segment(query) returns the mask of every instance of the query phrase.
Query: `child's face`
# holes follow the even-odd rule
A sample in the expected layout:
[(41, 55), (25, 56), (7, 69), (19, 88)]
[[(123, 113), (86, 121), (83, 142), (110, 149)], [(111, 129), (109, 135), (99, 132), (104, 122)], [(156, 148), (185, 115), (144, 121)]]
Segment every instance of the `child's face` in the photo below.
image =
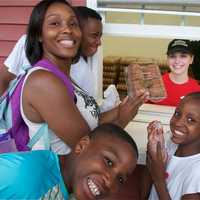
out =
[(200, 142), (200, 116), (199, 101), (191, 98), (187, 97), (182, 100), (180, 104), (176, 109), (174, 114), (171, 119), (170, 124), (170, 126), (172, 134), (172, 140), (174, 143), (183, 145), (188, 147), (192, 147), (193, 148), (195, 146), (199, 148)]
[(63, 59), (69, 58), (73, 58), (76, 54), (80, 44), (81, 37), (81, 33), (77, 19), (72, 9), (68, 6), (64, 4), (58, 3), (53, 3), (47, 10), (44, 20), (41, 38), (41, 40), (43, 47), (44, 53), (44, 57), (50, 58), (54, 60), (58, 58)]
[(102, 27), (102, 23), (101, 21), (94, 18), (88, 18), (88, 20), (82, 23), (84, 23), (82, 30), (83, 35), (82, 33), (83, 38), (81, 43), (82, 53), (85, 56), (90, 56), (94, 55), (97, 51), (98, 47), (101, 45)]
[(178, 52), (168, 55), (167, 60), (168, 60), (168, 64), (170, 68), (171, 72), (178, 75), (179, 74), (181, 75), (185, 73), (187, 74), (188, 72), (189, 65), (192, 64), (193, 60), (193, 56), (187, 53), (183, 53)]
[(114, 137), (105, 135), (91, 140), (87, 139), (88, 141), (82, 144), (82, 146), (77, 152), (77, 159), (74, 167), (73, 190), (77, 199), (82, 200), (89, 200), (100, 199), (119, 189), (120, 185), (124, 183), (129, 175), (133, 172), (137, 162), (136, 155), (131, 145), (121, 139)]

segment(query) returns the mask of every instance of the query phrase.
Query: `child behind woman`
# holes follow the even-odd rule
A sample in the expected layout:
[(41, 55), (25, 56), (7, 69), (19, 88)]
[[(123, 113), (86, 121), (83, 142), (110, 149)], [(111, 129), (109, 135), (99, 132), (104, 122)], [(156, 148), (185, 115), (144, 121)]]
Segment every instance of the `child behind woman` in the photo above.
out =
[[(150, 176), (153, 182), (153, 186), (149, 198), (150, 200), (163, 199), (184, 200), (188, 199), (193, 200), (200, 199), (200, 154), (200, 106), (199, 108), (200, 100), (200, 92), (195, 92), (187, 95), (181, 100), (180, 105), (176, 108), (175, 112), (170, 121), (171, 139), (167, 141), (166, 146), (168, 157), (166, 165), (163, 160), (161, 150), (161, 146), (159, 142), (157, 144), (157, 151), (152, 151), (151, 145), (151, 141), (148, 142), (147, 165)], [(150, 139), (152, 134), (160, 134), (153, 126), (152, 122), (148, 127), (148, 136)]]

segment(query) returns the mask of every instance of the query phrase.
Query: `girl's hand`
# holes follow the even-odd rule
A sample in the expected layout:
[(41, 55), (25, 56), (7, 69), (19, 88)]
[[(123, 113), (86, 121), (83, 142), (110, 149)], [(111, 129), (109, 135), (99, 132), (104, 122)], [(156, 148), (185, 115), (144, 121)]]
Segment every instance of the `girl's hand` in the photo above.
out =
[(168, 162), (167, 161), (168, 156), (165, 148), (165, 144), (163, 128), (160, 122), (158, 121), (154, 121), (150, 123), (149, 124), (147, 128), (148, 136), (148, 145), (149, 151), (156, 153), (157, 151), (157, 146), (158, 142), (160, 143), (162, 156), (164, 163)]
[(163, 162), (163, 158), (161, 148), (160, 142), (158, 142), (156, 146), (156, 152), (154, 151), (152, 151), (152, 149), (149, 143), (147, 145), (147, 166), (152, 178), (153, 182), (159, 183), (165, 181), (166, 174), (165, 169), (165, 163)]

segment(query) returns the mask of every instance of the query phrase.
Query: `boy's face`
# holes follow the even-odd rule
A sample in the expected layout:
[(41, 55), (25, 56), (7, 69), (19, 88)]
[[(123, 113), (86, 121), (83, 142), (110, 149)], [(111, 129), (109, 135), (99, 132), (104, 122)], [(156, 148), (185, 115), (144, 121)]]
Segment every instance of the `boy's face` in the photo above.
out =
[(98, 48), (101, 44), (102, 28), (102, 23), (101, 21), (94, 18), (87, 18), (89, 19), (83, 22), (82, 31), (82, 38), (81, 47), (83, 56), (88, 57), (88, 56), (92, 56), (96, 53)]
[(170, 54), (169, 54), (167, 58), (169, 67), (172, 73), (179, 75), (178, 74), (182, 75), (183, 74), (187, 74), (188, 72), (189, 65), (192, 64), (193, 60), (193, 56), (188, 53), (185, 53), (178, 52)]
[(170, 122), (170, 126), (172, 133), (172, 141), (177, 144), (186, 146), (187, 147), (193, 147), (189, 149), (194, 149), (194, 147), (195, 147), (199, 148), (200, 142), (200, 116), (199, 101), (194, 99), (190, 97), (187, 97), (182, 100), (180, 104), (176, 109), (174, 114)]
[(136, 165), (137, 160), (136, 155), (131, 145), (119, 138), (106, 135), (98, 136), (94, 139), (89, 140), (86, 136), (77, 146), (75, 152), (77, 155), (76, 162), (74, 166), (74, 175), (72, 183), (75, 195), (78, 200), (87, 200), (100, 199), (106, 196), (115, 191), (125, 182), (127, 178), (133, 171)]

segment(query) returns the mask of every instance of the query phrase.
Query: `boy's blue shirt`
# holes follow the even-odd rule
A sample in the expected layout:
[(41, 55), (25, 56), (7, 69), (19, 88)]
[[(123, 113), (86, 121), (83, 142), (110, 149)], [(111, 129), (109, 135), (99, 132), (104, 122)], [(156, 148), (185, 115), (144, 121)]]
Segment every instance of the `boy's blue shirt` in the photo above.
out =
[(37, 151), (12, 153), (0, 154), (0, 199), (54, 199), (68, 199), (68, 193), (65, 187), (62, 176), (60, 170), (59, 161), (58, 156), (54, 153), (50, 151), (46, 150), (39, 150)]

